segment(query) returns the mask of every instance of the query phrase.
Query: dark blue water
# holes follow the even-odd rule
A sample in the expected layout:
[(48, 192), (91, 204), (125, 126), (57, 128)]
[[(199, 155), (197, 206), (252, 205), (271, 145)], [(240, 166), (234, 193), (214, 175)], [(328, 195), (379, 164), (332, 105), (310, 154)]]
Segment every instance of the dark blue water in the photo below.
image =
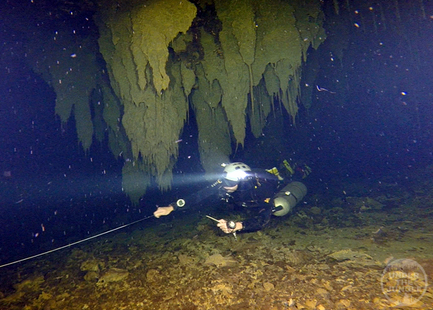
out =
[[(311, 50), (310, 57), (317, 60), (316, 77), (308, 86), (312, 88), (312, 106), (308, 109), (302, 106), (294, 124), (284, 110), (279, 110), (277, 101), (275, 115), (271, 114), (262, 137), (256, 139), (249, 132), (244, 147), (233, 154), (232, 159), (246, 161), (250, 166), (267, 168), (278, 165), (285, 159), (306, 163), (314, 169), (308, 181), (311, 194), (336, 195), (330, 188), (336, 184), (349, 184), (355, 180), (362, 180), (366, 185), (384, 182), (404, 183), (417, 171), (422, 171), (432, 164), (433, 131), (433, 43), (431, 39), (433, 31), (432, 9), (426, 6), (427, 17), (410, 18), (414, 12), (401, 13), (406, 22), (403, 30), (390, 19), (387, 26), (378, 22), (376, 28), (371, 24), (363, 28), (356, 27), (358, 15), (350, 14), (351, 21), (346, 21), (350, 27), (342, 40), (338, 32), (342, 27), (335, 24), (336, 16), (327, 18), (328, 39), (317, 51)], [(137, 205), (133, 205), (122, 190), (121, 177), (122, 161), (114, 158), (107, 145), (107, 140), (101, 143), (94, 141), (89, 151), (85, 153), (77, 141), (74, 118), (64, 125), (54, 113), (55, 94), (52, 88), (26, 64), (26, 31), (19, 27), (20, 19), (27, 13), (33, 24), (46, 20), (44, 27), (80, 27), (82, 36), (98, 32), (89, 14), (57, 19), (33, 14), (47, 14), (47, 7), (34, 7), (23, 1), (15, 3), (14, 10), (7, 10), (8, 16), (0, 21), (1, 58), (0, 77), (0, 264), (70, 243), (141, 218), (152, 213), (156, 205), (170, 202), (179, 192), (192, 190), (200, 186), (188, 187), (186, 174), (203, 175), (203, 170), (198, 163), (197, 132), (193, 113), (183, 133), (173, 192), (162, 194), (153, 186)], [(345, 44), (342, 59), (334, 54), (336, 44)], [(364, 21), (370, 21), (367, 10), (363, 10)], [(14, 15), (20, 7), (25, 9)], [(308, 82), (303, 80), (302, 89)], [(350, 18), (343, 14), (340, 18)]]

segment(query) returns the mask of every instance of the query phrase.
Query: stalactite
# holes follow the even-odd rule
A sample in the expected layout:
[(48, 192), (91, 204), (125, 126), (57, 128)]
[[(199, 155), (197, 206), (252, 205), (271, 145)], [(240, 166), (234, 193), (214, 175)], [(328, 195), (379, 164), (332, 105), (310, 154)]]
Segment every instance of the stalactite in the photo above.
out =
[(353, 13), (351, 12), (352, 10), (352, 6), (351, 8), (350, 0), (346, 0), (346, 9), (349, 13)]
[(375, 11), (373, 6), (371, 6), (370, 5), (369, 10), (371, 13), (373, 23), (374, 31), (377, 36), (378, 33), (378, 28), (376, 20), (376, 16)]
[[(135, 169), (141, 169), (149, 177), (155, 177), (161, 189), (170, 189), (171, 177), (171, 171), (178, 154), (178, 144), (174, 142), (178, 140), (187, 115), (188, 105), (186, 97), (193, 86), (195, 77), (191, 77), (191, 70), (181, 66), (180, 62), (172, 62), (168, 61), (170, 42), (181, 32), (187, 32), (196, 14), (196, 7), (191, 2), (167, 1), (156, 1), (146, 6), (138, 5), (130, 7), (124, 11), (117, 11), (117, 6), (109, 5), (102, 7), (97, 19), (98, 26), (101, 34), (99, 39), (100, 51), (106, 60), (112, 88), (123, 105), (122, 125), (129, 140), (133, 158), (129, 159), (137, 164)], [(147, 186), (141, 186), (143, 194)], [(131, 187), (131, 182), (125, 183)]]
[[(217, 161), (213, 154), (220, 154), (226, 160), (232, 151), (232, 145), (243, 145), (245, 139), (248, 113), (256, 136), (260, 134), (276, 97), (295, 120), (299, 93), (299, 69), (308, 56), (307, 51), (310, 47), (317, 48), (326, 38), (322, 23), (321, 3), (317, 0), (298, 1), (250, 0), (246, 1), (224, 0), (214, 2), (215, 25), (205, 24), (203, 20), (197, 20), (190, 29), (197, 13), (196, 5), (188, 1), (156, 0), (147, 2), (120, 0), (100, 0), (95, 20), (99, 30), (99, 51), (105, 60), (110, 86), (102, 82), (102, 72), (95, 57), (97, 46), (91, 51), (86, 49), (87, 45), (96, 46), (95, 41), (80, 42), (78, 51), (72, 41), (60, 44), (62, 48), (43, 61), (44, 69), (39, 70), (51, 84), (57, 93), (56, 112), (65, 123), (74, 111), (78, 136), (86, 151), (90, 146), (94, 135), (93, 128), (97, 125), (97, 137), (100, 141), (108, 131), (109, 144), (114, 156), (125, 158), (124, 177), (124, 189), (136, 203), (152, 180), (156, 180), (162, 190), (170, 188), (171, 172), (178, 155), (178, 140), (188, 115), (189, 101), (192, 97), (200, 132), (200, 152), (202, 164), (207, 169)], [(102, 105), (97, 108), (93, 124), (88, 100), (96, 86), (100, 88)], [(247, 108), (251, 101), (251, 114)], [(41, 67), (42, 61), (36, 62)], [(59, 46), (59, 35), (56, 42)]]
[(401, 16), (400, 11), (399, 4), (398, 0), (394, 0), (395, 10), (397, 20), (400, 25), (401, 23)]
[(337, 15), (341, 14), (340, 13), (339, 3), (338, 0), (333, 0), (334, 8), (336, 16)]
[(419, 0), (420, 2), (420, 7), (422, 19), (424, 19), (425, 21), (426, 17), (426, 14), (423, 0)]
[(379, 2), (380, 13), (382, 25), (384, 30), (387, 30), (386, 21), (384, 11), (381, 3)]

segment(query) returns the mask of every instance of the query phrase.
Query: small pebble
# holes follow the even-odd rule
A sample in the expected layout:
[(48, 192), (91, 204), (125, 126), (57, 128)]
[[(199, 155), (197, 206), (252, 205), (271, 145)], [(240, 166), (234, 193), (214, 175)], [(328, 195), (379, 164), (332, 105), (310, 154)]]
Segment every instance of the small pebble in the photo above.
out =
[(311, 309), (315, 309), (317, 304), (317, 301), (313, 300), (309, 300), (305, 302), (305, 304), (307, 307), (307, 308)]

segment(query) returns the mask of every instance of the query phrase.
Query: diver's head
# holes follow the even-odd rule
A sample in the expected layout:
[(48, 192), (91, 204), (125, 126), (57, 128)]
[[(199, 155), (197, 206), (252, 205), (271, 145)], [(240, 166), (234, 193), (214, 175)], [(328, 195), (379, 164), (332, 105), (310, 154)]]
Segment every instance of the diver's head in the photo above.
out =
[(249, 166), (241, 162), (235, 162), (229, 164), (225, 166), (223, 173), (222, 181), (224, 189), (228, 192), (233, 192), (237, 190), (240, 182), (248, 179), (250, 175), (251, 169)]

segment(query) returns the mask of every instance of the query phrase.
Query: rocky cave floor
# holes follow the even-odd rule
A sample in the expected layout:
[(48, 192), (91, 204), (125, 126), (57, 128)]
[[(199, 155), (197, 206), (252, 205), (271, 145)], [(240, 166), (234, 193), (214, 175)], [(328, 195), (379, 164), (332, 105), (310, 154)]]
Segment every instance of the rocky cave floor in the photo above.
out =
[[(396, 309), (405, 308), (398, 302), (409, 301), (412, 309), (432, 309), (433, 295), (431, 284), (433, 280), (433, 218), (433, 169), (427, 169), (402, 185), (392, 180), (380, 182), (374, 185), (354, 182), (345, 188), (338, 187), (336, 191), (346, 194), (326, 196), (312, 193), (289, 217), (275, 218), (267, 228), (259, 232), (238, 234), (237, 240), (231, 235), (223, 235), (204, 214), (180, 214), (162, 219), (146, 221), (127, 229), (28, 262), (3, 269), (0, 287), (0, 309), (108, 309), (318, 309), (389, 309), (392, 305)], [(423, 267), (427, 281), (420, 272), (409, 278), (403, 272), (395, 278), (385, 276), (385, 267), (397, 259), (411, 259)], [(384, 292), (384, 288), (400, 283), (400, 290)], [(404, 299), (404, 289), (410, 299)]]

